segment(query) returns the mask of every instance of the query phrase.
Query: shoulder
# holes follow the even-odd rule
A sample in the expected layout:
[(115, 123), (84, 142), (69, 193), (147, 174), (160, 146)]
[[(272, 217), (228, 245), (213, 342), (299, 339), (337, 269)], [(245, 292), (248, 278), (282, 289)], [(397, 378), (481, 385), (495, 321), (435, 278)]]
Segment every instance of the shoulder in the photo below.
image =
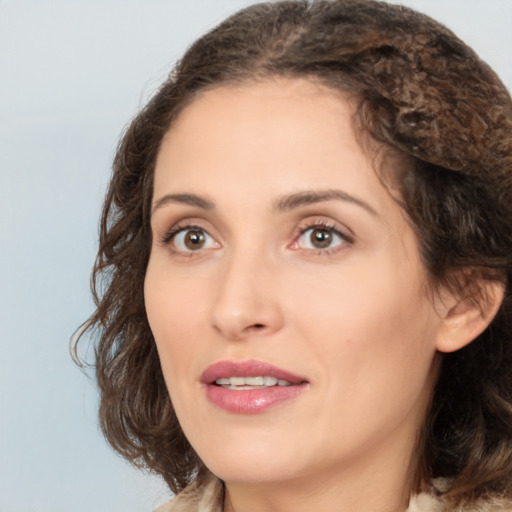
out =
[[(210, 473), (203, 478), (198, 479), (172, 499), (153, 512), (223, 512), (224, 488), (222, 481)], [(482, 498), (474, 502), (454, 506), (431, 492), (425, 492), (412, 496), (407, 512), (512, 512), (512, 498), (496, 496)]]
[(180, 493), (172, 500), (159, 507), (155, 512), (222, 512), (224, 497), (224, 490), (222, 482), (212, 474), (208, 474), (204, 479), (198, 479)]

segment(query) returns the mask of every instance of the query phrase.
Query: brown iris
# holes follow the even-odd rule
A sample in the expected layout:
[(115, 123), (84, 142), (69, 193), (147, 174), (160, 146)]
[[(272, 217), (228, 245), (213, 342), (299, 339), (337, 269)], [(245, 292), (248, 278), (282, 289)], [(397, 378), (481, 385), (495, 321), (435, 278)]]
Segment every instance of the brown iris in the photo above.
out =
[(310, 237), (311, 244), (316, 248), (321, 249), (328, 247), (331, 245), (333, 237), (332, 233), (328, 230), (320, 228), (312, 230)]
[(184, 243), (187, 248), (191, 250), (197, 250), (202, 248), (205, 243), (205, 236), (203, 232), (199, 230), (189, 230), (185, 235), (184, 239)]

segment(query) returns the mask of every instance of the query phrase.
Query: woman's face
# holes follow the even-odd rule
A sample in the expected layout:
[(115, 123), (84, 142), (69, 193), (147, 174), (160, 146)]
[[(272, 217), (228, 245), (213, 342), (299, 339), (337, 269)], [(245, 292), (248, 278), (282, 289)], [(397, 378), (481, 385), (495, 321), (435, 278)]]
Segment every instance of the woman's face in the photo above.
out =
[(378, 179), (369, 157), (363, 152), (352, 129), (353, 106), (336, 93), (305, 81), (283, 79), (235, 87), (223, 87), (204, 93), (182, 112), (163, 140), (156, 164), (152, 218), (153, 244), (145, 282), (145, 298), (147, 313), (174, 408), (187, 438), (206, 465), (226, 482), (272, 482), (346, 474), (406, 471), (428, 403), (434, 377), (433, 362), (440, 321), (427, 290), (427, 280), (413, 232), (402, 211)]

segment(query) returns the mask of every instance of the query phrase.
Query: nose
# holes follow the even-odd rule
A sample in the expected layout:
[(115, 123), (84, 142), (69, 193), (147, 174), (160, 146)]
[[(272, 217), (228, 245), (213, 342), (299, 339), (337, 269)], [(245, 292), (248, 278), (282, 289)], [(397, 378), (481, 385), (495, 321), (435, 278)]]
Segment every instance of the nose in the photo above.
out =
[(276, 280), (276, 270), (255, 255), (250, 256), (232, 255), (229, 261), (225, 261), (223, 271), (219, 273), (219, 280), (217, 290), (211, 312), (211, 320), (213, 328), (223, 335), (226, 339), (238, 341), (258, 336), (270, 335), (280, 330), (283, 325), (283, 316), (275, 284)]

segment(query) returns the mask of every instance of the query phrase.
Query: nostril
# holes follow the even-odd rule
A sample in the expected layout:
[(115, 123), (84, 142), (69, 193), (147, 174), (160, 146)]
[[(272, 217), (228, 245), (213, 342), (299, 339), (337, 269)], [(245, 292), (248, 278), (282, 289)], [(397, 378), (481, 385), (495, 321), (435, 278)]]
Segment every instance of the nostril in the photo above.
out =
[(265, 324), (259, 323), (254, 323), (256, 324), (251, 324), (246, 327), (243, 331), (248, 335), (257, 335), (265, 333), (265, 331), (267, 327)]

